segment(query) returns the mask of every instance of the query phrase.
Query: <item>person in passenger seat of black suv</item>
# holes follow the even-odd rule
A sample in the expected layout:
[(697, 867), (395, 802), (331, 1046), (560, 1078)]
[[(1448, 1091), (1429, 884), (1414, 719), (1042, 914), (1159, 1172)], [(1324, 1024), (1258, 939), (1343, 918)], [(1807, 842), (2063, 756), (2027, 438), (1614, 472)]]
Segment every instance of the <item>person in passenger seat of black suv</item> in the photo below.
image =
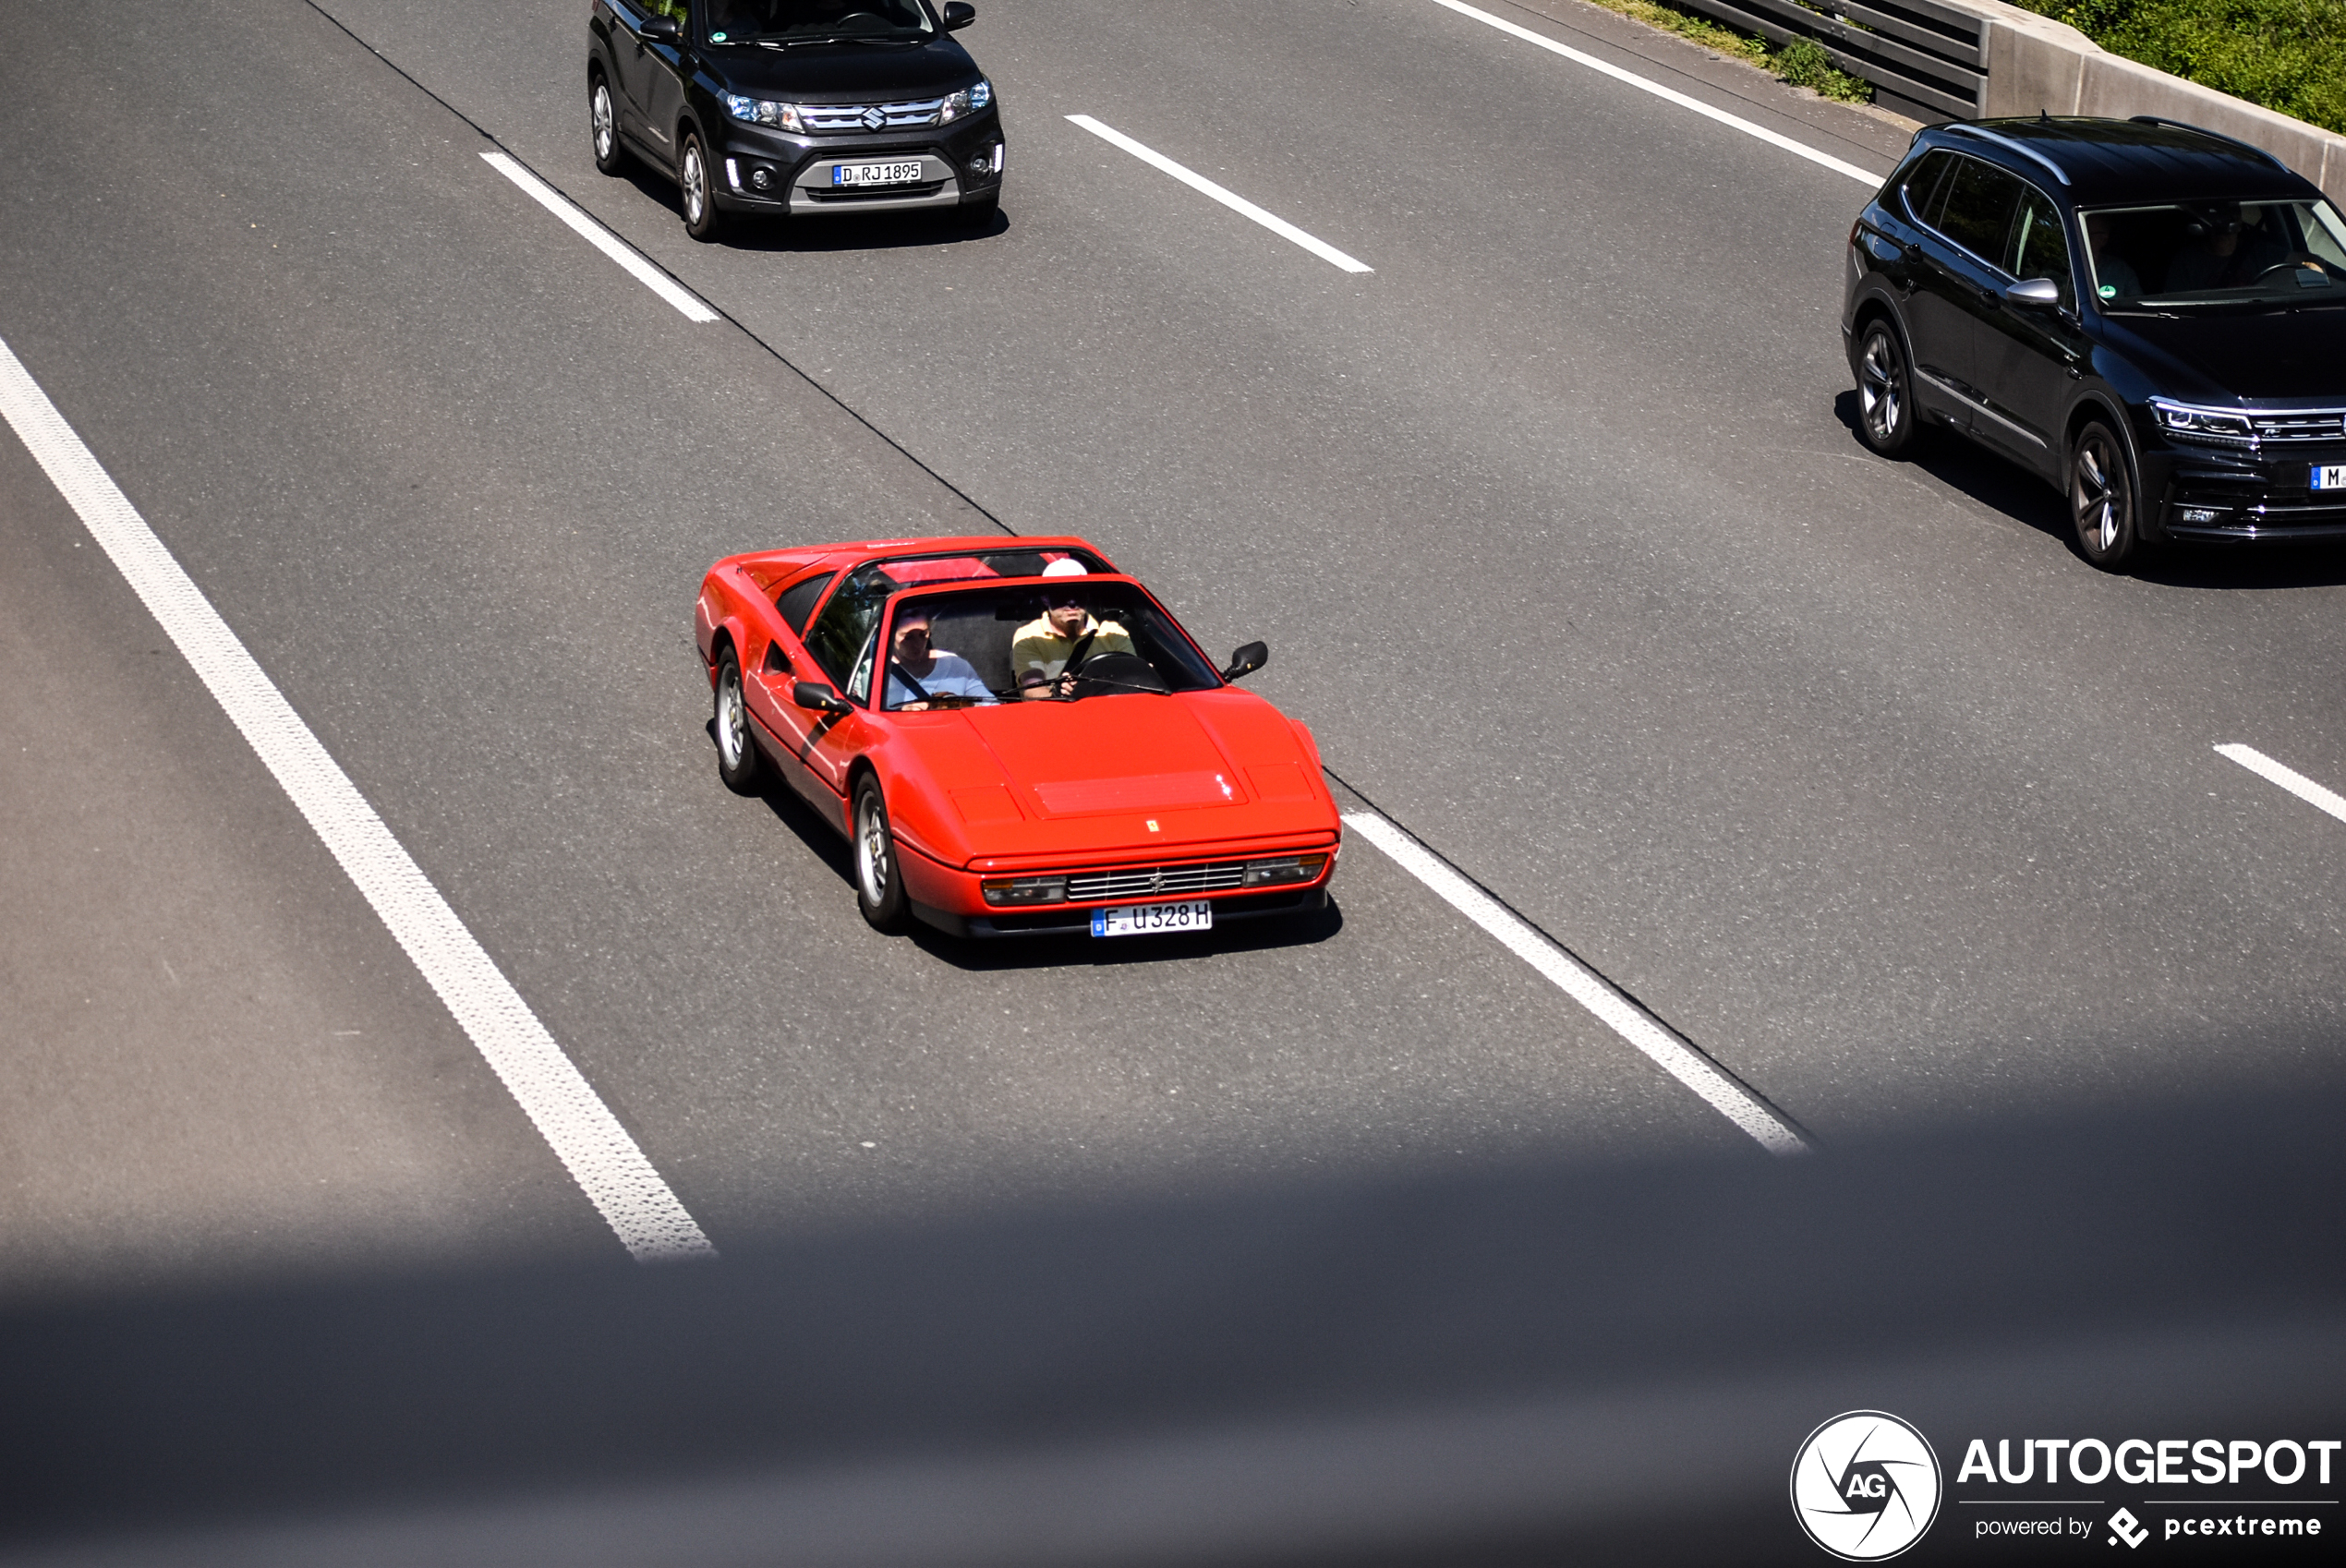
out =
[(2098, 297), (2106, 301), (2120, 297), (2135, 298), (2142, 293), (2140, 282), (2133, 268), (2122, 258), (2110, 249), (2112, 224), (2108, 215), (2101, 213), (2087, 214), (2085, 226), (2098, 288)]

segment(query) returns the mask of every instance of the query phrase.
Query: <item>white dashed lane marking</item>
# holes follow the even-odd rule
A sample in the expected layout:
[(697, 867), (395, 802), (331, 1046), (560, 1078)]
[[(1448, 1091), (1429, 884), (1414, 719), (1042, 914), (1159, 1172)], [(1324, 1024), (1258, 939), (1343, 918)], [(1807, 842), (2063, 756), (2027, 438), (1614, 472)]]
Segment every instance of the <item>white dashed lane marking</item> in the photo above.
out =
[(1343, 821), (1578, 1002), (1609, 1028), (1693, 1092), (1772, 1153), (1788, 1155), (1805, 1152), (1809, 1144), (1796, 1127), (1713, 1062), (1675, 1036), (1602, 978), (1484, 892), (1381, 814), (1364, 811), (1345, 814)]
[(1189, 186), (1206, 196), (1348, 272), (1367, 273), (1373, 270), (1356, 259), (1136, 140), (1084, 114), (1066, 115), (1067, 120)]
[(697, 323), (719, 320), (718, 313), (572, 202), (502, 151), (482, 152), (484, 161), (689, 320)]
[(2216, 744), (2214, 751), (2271, 782), (2307, 803), (2341, 821), (2346, 821), (2346, 798), (2251, 747), (2237, 743)]

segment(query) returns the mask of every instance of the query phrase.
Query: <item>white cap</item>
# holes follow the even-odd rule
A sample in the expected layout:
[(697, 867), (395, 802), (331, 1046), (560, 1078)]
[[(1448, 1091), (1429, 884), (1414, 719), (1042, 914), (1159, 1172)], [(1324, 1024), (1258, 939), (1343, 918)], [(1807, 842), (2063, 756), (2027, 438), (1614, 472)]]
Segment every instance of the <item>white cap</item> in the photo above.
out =
[(1064, 577), (1088, 574), (1086, 568), (1078, 561), (1070, 557), (1064, 557), (1049, 563), (1041, 573), (1044, 577)]

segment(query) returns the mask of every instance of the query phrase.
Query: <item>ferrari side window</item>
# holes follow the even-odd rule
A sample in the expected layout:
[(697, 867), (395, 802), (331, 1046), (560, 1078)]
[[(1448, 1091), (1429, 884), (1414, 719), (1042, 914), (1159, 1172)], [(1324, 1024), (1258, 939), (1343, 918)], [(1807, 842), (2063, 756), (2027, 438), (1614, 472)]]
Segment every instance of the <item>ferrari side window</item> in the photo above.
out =
[(819, 573), (800, 582), (784, 590), (777, 600), (778, 610), (793, 633), (804, 636), (809, 617), (835, 573)]
[(870, 694), (877, 639), (876, 633), (866, 639), (844, 689), (849, 699), (860, 705), (867, 703)]
[(808, 650), (835, 684), (844, 690), (857, 661), (870, 644), (892, 584), (876, 570), (867, 568), (853, 573), (833, 595), (804, 636)]

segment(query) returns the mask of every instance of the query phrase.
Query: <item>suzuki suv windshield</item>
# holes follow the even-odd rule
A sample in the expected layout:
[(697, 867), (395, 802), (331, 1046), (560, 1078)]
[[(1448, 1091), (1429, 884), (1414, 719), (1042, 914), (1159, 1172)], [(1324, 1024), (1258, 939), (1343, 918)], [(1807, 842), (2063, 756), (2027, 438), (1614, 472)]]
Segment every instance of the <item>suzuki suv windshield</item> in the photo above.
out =
[(2326, 201), (2221, 202), (2218, 201), (2096, 210), (2080, 213), (2092, 262), (2096, 296), (2105, 308), (2171, 309), (2193, 307), (2346, 305), (2346, 225)]
[(920, 0), (710, 0), (707, 11), (709, 42), (719, 43), (786, 45), (795, 43), (916, 41), (935, 35), (935, 23)]

